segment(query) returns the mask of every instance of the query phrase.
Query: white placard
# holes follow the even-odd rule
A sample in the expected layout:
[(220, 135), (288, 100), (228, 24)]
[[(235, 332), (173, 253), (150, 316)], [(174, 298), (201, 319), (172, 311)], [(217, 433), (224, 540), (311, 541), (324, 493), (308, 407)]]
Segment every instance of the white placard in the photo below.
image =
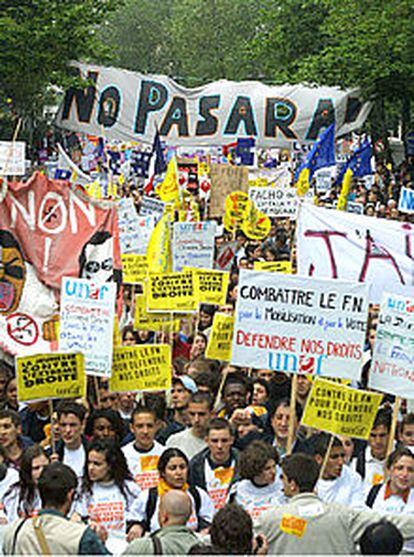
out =
[(216, 231), (216, 221), (206, 221), (202, 222), (178, 222), (174, 223), (173, 232), (173, 272), (180, 272), (184, 267), (190, 267), (208, 269), (212, 269), (214, 260), (214, 247)]
[(26, 159), (25, 154), (26, 146), (25, 142), (0, 141), (0, 175), (15, 175), (17, 176), (24, 175), (26, 171)]

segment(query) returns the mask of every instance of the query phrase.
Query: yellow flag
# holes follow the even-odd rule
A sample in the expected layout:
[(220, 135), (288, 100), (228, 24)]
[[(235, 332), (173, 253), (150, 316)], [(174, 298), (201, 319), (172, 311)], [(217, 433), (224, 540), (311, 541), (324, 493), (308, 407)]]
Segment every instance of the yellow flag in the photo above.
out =
[(348, 197), (352, 183), (352, 179), (353, 173), (351, 168), (348, 168), (345, 173), (343, 178), (341, 191), (338, 200), (337, 209), (340, 210), (345, 211), (346, 209)]
[(163, 273), (170, 272), (172, 267), (172, 262), (170, 246), (171, 240), (170, 217), (168, 214), (164, 214), (153, 230), (147, 248), (147, 255), (148, 271)]
[(167, 202), (176, 201), (179, 197), (179, 189), (178, 172), (176, 158), (174, 157), (169, 161), (165, 177), (162, 183), (157, 186), (156, 191), (162, 201)]
[(310, 185), (309, 178), (309, 170), (308, 168), (304, 168), (300, 173), (298, 179), (296, 183), (297, 193), (300, 196), (304, 196), (309, 189)]

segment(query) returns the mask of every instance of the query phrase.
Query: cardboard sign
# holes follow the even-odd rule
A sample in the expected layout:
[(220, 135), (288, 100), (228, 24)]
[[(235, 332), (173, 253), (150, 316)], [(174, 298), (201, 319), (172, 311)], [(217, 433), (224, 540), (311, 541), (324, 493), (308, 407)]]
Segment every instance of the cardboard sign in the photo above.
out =
[(214, 255), (214, 249), (216, 229), (216, 221), (205, 221), (203, 222), (175, 222), (173, 226), (173, 272), (180, 272), (185, 267), (189, 267), (210, 269), (213, 267)]
[(404, 187), (401, 188), (401, 189), (398, 207), (398, 211), (408, 214), (414, 214), (414, 190)]
[(292, 274), (292, 265), (291, 261), (254, 261), (254, 270), (261, 271), (273, 272), (277, 272), (287, 274)]
[(368, 439), (383, 395), (368, 391), (355, 389), (318, 378), (313, 384), (306, 404), (301, 424), (337, 435), (343, 435), (363, 439)]
[(297, 250), (298, 274), (305, 276), (334, 278), (370, 284), (369, 296), (372, 303), (380, 303), (383, 291), (414, 297), (413, 274), (413, 265), (414, 227), (408, 223), (381, 219), (318, 207), (305, 203), (300, 208), (297, 230)]
[(156, 198), (149, 197), (147, 196), (143, 196), (141, 201), (139, 213), (142, 216), (153, 216), (156, 223), (160, 220), (164, 212), (166, 204), (162, 201)]
[(139, 346), (123, 347), (114, 350), (112, 375), (110, 381), (110, 389), (112, 392), (141, 391), (151, 391), (168, 390), (171, 386), (172, 371), (171, 356), (171, 346), (164, 344), (157, 345), (149, 344), (137, 345)]
[(227, 291), (229, 280), (229, 273), (221, 271), (204, 269), (194, 269), (185, 267), (184, 271), (192, 271), (194, 275), (195, 281), (196, 296), (198, 303), (203, 303), (217, 305), (222, 305), (226, 303)]
[(369, 386), (374, 389), (409, 399), (414, 399), (414, 299), (389, 293), (385, 293), (382, 300), (371, 365), (369, 377)]
[(172, 319), (171, 315), (164, 313), (148, 312), (146, 307), (147, 299), (145, 292), (144, 294), (136, 294), (135, 299), (134, 329), (148, 331), (179, 332), (180, 326), (180, 319), (176, 318)]
[(147, 262), (147, 258), (146, 254), (134, 254), (130, 253), (121, 255), (122, 267), (123, 283), (128, 284), (136, 284), (145, 282), (147, 275), (148, 267)]
[(231, 357), (233, 332), (234, 328), (234, 316), (222, 313), (216, 312), (213, 319), (213, 324), (206, 351), (206, 358), (230, 362)]
[(30, 356), (16, 358), (16, 374), (17, 380), (18, 398), (20, 402), (29, 402), (39, 400), (44, 400), (66, 398), (77, 398), (86, 396), (86, 380), (83, 355), (79, 353), (75, 354), (54, 353), (52, 354), (41, 354)]
[(235, 191), (241, 191), (247, 193), (248, 187), (248, 168), (242, 166), (238, 167), (229, 165), (224, 165), (212, 164), (210, 170), (211, 182), (212, 186), (211, 187), (209, 209), (209, 213), (210, 217), (215, 217), (222, 216), (225, 200), (228, 195)]
[(188, 312), (195, 311), (197, 307), (197, 302), (194, 276), (192, 272), (183, 272), (179, 273), (164, 273), (166, 274), (152, 273), (148, 273), (147, 307), (148, 311), (167, 312)]
[(273, 273), (252, 271), (242, 269), (240, 273), (232, 357), (233, 364), (252, 368), (354, 379), (359, 379), (364, 348), (367, 313), (367, 286), (336, 280), (325, 280)]
[(87, 374), (108, 377), (111, 372), (115, 307), (116, 285), (112, 283), (96, 284), (92, 281), (85, 279), (79, 279), (71, 277), (64, 277), (62, 281), (59, 335), (59, 350), (63, 352), (82, 352), (85, 357), (85, 369)]
[(0, 141), (0, 175), (20, 176), (26, 174), (25, 157), (26, 143), (19, 141), (15, 142), (9, 141)]

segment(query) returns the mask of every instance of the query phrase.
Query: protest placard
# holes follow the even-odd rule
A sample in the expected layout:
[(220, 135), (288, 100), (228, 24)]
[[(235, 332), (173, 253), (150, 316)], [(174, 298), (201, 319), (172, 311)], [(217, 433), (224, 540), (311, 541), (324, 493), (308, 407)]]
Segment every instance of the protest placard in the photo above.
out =
[(205, 221), (203, 222), (175, 222), (173, 226), (173, 272), (180, 272), (186, 266), (190, 267), (210, 269), (213, 267), (215, 238), (216, 230), (216, 221)]
[(400, 193), (398, 208), (400, 212), (408, 214), (414, 214), (414, 190), (406, 187), (402, 187)]
[(62, 398), (73, 398), (84, 397), (86, 394), (86, 380), (83, 355), (79, 353), (55, 353), (51, 354), (38, 354), (30, 356), (16, 358), (16, 369), (18, 400), (24, 402)]
[(222, 305), (226, 303), (227, 291), (229, 280), (229, 274), (230, 273), (216, 270), (198, 269), (189, 268), (185, 267), (184, 270), (193, 272), (195, 280), (196, 298), (198, 303), (202, 303), (218, 305)]
[(137, 254), (145, 254), (150, 237), (155, 224), (155, 219), (153, 215), (142, 216), (138, 216), (132, 198), (121, 198), (118, 204), (118, 224), (121, 253), (124, 254), (132, 253)]
[(238, 245), (236, 241), (230, 242), (223, 242), (221, 245), (217, 246), (216, 255), (214, 263), (214, 268), (219, 270), (228, 271), (231, 269), (233, 262), (235, 256), (236, 256)]
[(17, 176), (26, 174), (25, 155), (26, 143), (21, 141), (0, 141), (0, 175), (13, 175)]
[(327, 167), (318, 169), (314, 174), (316, 191), (318, 193), (325, 193), (329, 192), (331, 188), (333, 183), (333, 179), (336, 175), (336, 167), (334, 166), (332, 167)]
[(172, 371), (171, 356), (171, 347), (166, 344), (152, 345), (154, 344), (143, 344), (143, 345), (123, 347), (114, 350), (112, 375), (110, 381), (110, 389), (112, 392), (141, 391), (153, 391), (168, 390), (171, 386)]
[(90, 280), (71, 277), (64, 277), (62, 281), (59, 336), (59, 350), (63, 352), (82, 352), (85, 357), (85, 369), (87, 374), (107, 377), (111, 374), (116, 288), (115, 283), (97, 284)]
[(197, 303), (194, 274), (190, 271), (178, 273), (166, 273), (161, 275), (158, 273), (148, 273), (147, 310), (161, 312), (188, 312), (195, 311), (197, 307)]
[(163, 214), (165, 209), (166, 203), (156, 198), (145, 196), (143, 196), (141, 201), (139, 213), (142, 216), (153, 216), (156, 224), (160, 220)]
[(229, 362), (231, 358), (233, 332), (234, 328), (234, 316), (223, 313), (217, 312), (214, 315), (212, 329), (206, 350), (206, 358)]
[(247, 193), (248, 185), (248, 168), (241, 166), (239, 167), (230, 165), (216, 164), (212, 164), (210, 168), (211, 183), (211, 187), (209, 207), (209, 211), (210, 217), (222, 216), (224, 203), (227, 196), (235, 191), (241, 191)]
[(301, 424), (337, 435), (344, 435), (355, 438), (368, 439), (380, 404), (383, 398), (382, 394), (356, 389), (326, 380), (317, 378), (313, 384), (307, 400)]
[[(292, 187), (276, 186), (274, 187), (259, 187), (249, 188), (249, 197), (255, 204), (258, 210), (271, 217), (288, 217), (293, 220), (296, 216), (297, 207), (300, 199), (297, 195), (296, 188)], [(312, 189), (309, 189), (304, 196), (305, 201), (313, 202), (314, 193)]]
[(292, 265), (291, 261), (254, 261), (254, 270), (258, 271), (277, 272), (287, 274), (292, 274)]
[(384, 392), (409, 399), (414, 399), (414, 299), (385, 292), (381, 304), (379, 318), (375, 339), (374, 348), (369, 377), (369, 387)]
[(414, 227), (408, 223), (370, 217), (318, 207), (305, 203), (300, 208), (297, 230), (297, 248), (298, 274), (305, 276), (335, 278), (370, 284), (369, 296), (372, 303), (380, 303), (383, 291), (389, 291), (406, 296), (414, 296), (414, 287), (412, 283), (414, 232)]
[(122, 267), (123, 283), (128, 284), (135, 284), (142, 283), (146, 280), (148, 268), (147, 262), (147, 258), (146, 254), (134, 254), (130, 253), (121, 255)]
[(138, 330), (150, 331), (179, 332), (180, 323), (180, 319), (175, 317), (174, 318), (168, 313), (164, 313), (148, 312), (146, 307), (147, 301), (146, 293), (142, 294), (137, 294), (135, 297), (134, 328)]
[(242, 269), (240, 275), (236, 308), (236, 320), (233, 341), (232, 364), (278, 371), (354, 379), (359, 378), (364, 348), (367, 313), (367, 285), (336, 280), (324, 280), (284, 274), (253, 271)]

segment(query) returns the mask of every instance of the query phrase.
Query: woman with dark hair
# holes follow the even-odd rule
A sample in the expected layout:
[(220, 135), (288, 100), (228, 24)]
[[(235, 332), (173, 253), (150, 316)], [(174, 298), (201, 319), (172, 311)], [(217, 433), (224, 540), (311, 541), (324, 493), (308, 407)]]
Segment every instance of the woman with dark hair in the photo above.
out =
[(74, 505), (72, 519), (80, 519), (93, 525), (104, 527), (108, 534), (110, 545), (115, 539), (125, 538), (127, 527), (127, 522), (132, 518), (130, 514), (133, 501), (141, 491), (133, 480), (124, 455), (120, 448), (111, 439), (95, 439), (88, 448), (86, 463), (79, 495)]
[(230, 502), (236, 502), (246, 510), (251, 516), (253, 520), (257, 519), (259, 515), (273, 505), (278, 504), (281, 500), (282, 495), (281, 484), (277, 472), (279, 457), (276, 448), (271, 446), (263, 441), (254, 441), (240, 454), (238, 468), (241, 479), (234, 484), (230, 492)]
[(5, 409), (9, 409), (13, 410), (17, 412), (19, 411), (19, 407), (17, 391), (17, 382), (16, 377), (13, 376), (8, 378), (5, 384), (4, 389), (4, 398), (2, 408)]
[(132, 325), (128, 325), (123, 328), (122, 333), (122, 342), (123, 346), (135, 346), (137, 343), (137, 335), (135, 330), (134, 330)]
[(20, 517), (29, 517), (35, 515), (41, 508), (41, 503), (37, 485), (38, 480), (44, 467), (49, 464), (49, 459), (42, 447), (38, 445), (32, 445), (23, 452), (19, 474), (19, 481), (13, 484), (4, 495), (2, 502), (5, 514), (9, 523)]
[(97, 409), (99, 410), (94, 410), (87, 420), (85, 431), (86, 436), (94, 440), (99, 439), (110, 439), (118, 443), (122, 440), (126, 432), (124, 422), (117, 412), (111, 409)]
[(189, 337), (188, 341), (191, 345), (190, 354), (190, 362), (200, 357), (204, 356), (205, 351), (207, 347), (208, 339), (205, 334), (201, 332), (197, 332), (193, 338)]
[(187, 492), (192, 502), (193, 511), (187, 524), (188, 528), (198, 531), (206, 530), (210, 526), (214, 513), (214, 506), (206, 491), (198, 487), (189, 486), (188, 482), (189, 462), (187, 456), (178, 448), (169, 448), (163, 452), (158, 461), (158, 468), (160, 479), (158, 486), (142, 492), (134, 503), (133, 508), (133, 515), (139, 517), (137, 523), (131, 529), (128, 536), (129, 540), (140, 537), (146, 532), (154, 532), (159, 528), (158, 517), (158, 510), (159, 500), (161, 496), (171, 490), (182, 490)]

